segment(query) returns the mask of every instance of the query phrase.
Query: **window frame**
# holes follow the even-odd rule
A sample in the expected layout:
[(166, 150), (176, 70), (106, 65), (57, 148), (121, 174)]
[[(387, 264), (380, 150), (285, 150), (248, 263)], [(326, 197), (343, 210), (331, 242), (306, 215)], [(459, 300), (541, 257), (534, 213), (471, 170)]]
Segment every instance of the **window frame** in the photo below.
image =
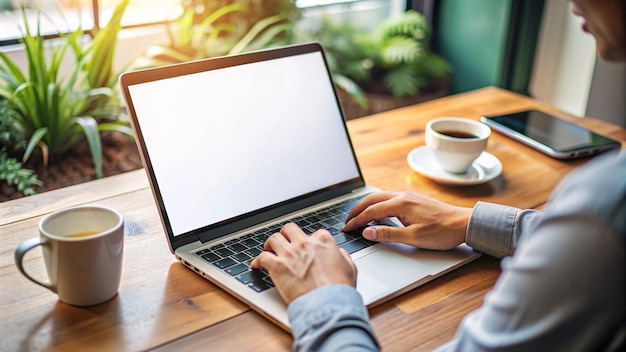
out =
[[(102, 19), (100, 17), (102, 9), (99, 0), (91, 0), (91, 8), (93, 19), (93, 26), (88, 29), (83, 29), (83, 32), (91, 37), (93, 37), (94, 30), (101, 28)], [(336, 0), (332, 1), (323, 1), (319, 4), (308, 4), (301, 7), (303, 9), (318, 8), (326, 6), (346, 5), (347, 6), (354, 4), (361, 1), (368, 1), (366, 0)], [(127, 25), (123, 25), (122, 29), (128, 29), (146, 27), (161, 25), (167, 22), (167, 20), (163, 20), (161, 21), (157, 21), (145, 22)], [(21, 43), (21, 38), (11, 38), (9, 39), (0, 39), (0, 51), (4, 47), (18, 45)], [(422, 7), (421, 3), (427, 2), (432, 0), (402, 0), (406, 4), (405, 9), (414, 8), (416, 6), (412, 3), (419, 3)], [(46, 39), (50, 39), (59, 38), (63, 34), (54, 33), (42, 35)], [(401, 0), (396, 0), (399, 4)], [(18, 10), (17, 8), (12, 11)]]

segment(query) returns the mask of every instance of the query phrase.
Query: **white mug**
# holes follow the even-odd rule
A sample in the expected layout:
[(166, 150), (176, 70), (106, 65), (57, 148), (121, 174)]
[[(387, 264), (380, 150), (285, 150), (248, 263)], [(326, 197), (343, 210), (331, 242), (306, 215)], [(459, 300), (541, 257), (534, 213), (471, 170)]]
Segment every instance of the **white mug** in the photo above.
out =
[(472, 164), (486, 148), (488, 140), (491, 134), (491, 130), (486, 124), (466, 118), (452, 117), (444, 117), (431, 120), (427, 124), (425, 134), (425, 143), (431, 151), (435, 159), (443, 170), (453, 173), (461, 174), (465, 173)]
[[(20, 272), (28, 279), (56, 293), (61, 301), (76, 306), (90, 306), (105, 302), (117, 294), (121, 280), (124, 238), (124, 223), (121, 214), (113, 209), (97, 206), (81, 206), (53, 212), (39, 222), (39, 237), (23, 241), (15, 251), (15, 262)], [(29, 275), (23, 267), (23, 258), (26, 252), (41, 245), (49, 282), (42, 282)]]

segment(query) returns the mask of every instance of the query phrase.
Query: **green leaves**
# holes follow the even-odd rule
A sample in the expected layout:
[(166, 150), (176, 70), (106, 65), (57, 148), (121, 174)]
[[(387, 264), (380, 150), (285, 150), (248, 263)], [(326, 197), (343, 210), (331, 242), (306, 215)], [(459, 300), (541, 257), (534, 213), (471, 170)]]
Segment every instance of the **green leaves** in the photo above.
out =
[[(114, 98), (113, 89), (118, 76), (113, 70), (113, 59), (118, 33), (121, 28), (121, 19), (129, 0), (121, 0), (106, 26), (94, 32), (93, 40), (85, 42), (85, 34), (80, 28), (66, 34), (60, 34), (60, 38), (48, 42), (40, 35), (39, 28), (41, 13), (38, 13), (37, 27), (35, 32), (29, 26), (25, 10), (23, 10), (23, 42), (27, 60), (27, 69), (22, 71), (19, 66), (6, 55), (0, 52), (0, 95), (6, 99), (8, 106), (13, 112), (13, 120), (28, 142), (23, 157), (24, 163), (37, 151), (41, 152), (44, 164), (47, 164), (49, 157), (62, 154), (84, 139), (88, 142), (96, 171), (96, 177), (102, 177), (102, 149), (99, 132), (109, 130), (120, 131), (132, 136), (128, 122), (118, 121), (119, 107)], [(61, 64), (70, 59), (69, 51), (76, 62), (69, 64), (70, 70), (67, 76), (61, 77), (60, 72)], [(106, 124), (104, 128), (98, 127), (100, 123)]]
[(93, 117), (89, 116), (77, 117), (76, 120), (77, 124), (81, 126), (84, 134), (88, 142), (94, 163), (96, 167), (96, 174), (102, 177), (102, 148), (101, 141), (98, 128), (98, 123)]
[(233, 55), (248, 51), (257, 50), (271, 46), (284, 44), (282, 43), (274, 42), (281, 34), (290, 30), (292, 25), (289, 23), (284, 22), (288, 18), (282, 14), (278, 14), (262, 20), (256, 23), (231, 49), (228, 53), (228, 55)]
[(20, 132), (17, 128), (17, 124), (15, 122), (15, 111), (9, 107), (6, 99), (0, 98), (0, 146), (12, 146), (12, 151), (23, 150), (26, 146), (26, 141)]
[(10, 186), (15, 186), (22, 193), (27, 196), (32, 195), (36, 193), (34, 186), (43, 186), (42, 182), (33, 174), (32, 170), (22, 168), (22, 165), (15, 158), (9, 158), (4, 148), (0, 149), (0, 180), (5, 182)]
[(416, 69), (412, 65), (406, 64), (399, 66), (395, 69), (388, 72), (385, 76), (385, 82), (388, 88), (394, 97), (417, 96), (419, 87), (423, 86), (425, 82), (421, 77), (415, 74)]
[(129, 0), (122, 0), (115, 9), (107, 25), (101, 29), (95, 31), (94, 36), (84, 54), (84, 58), (81, 63), (84, 65), (84, 69), (87, 73), (88, 82), (90, 87), (111, 87), (115, 84), (117, 77), (114, 73), (113, 68), (113, 60), (117, 41), (116, 39), (121, 28), (121, 19), (128, 4)]
[[(34, 150), (41, 142), (43, 138), (46, 134), (49, 128), (46, 127), (41, 127), (35, 130), (29, 141), (24, 154), (23, 161), (26, 162)], [(44, 160), (44, 164), (47, 164), (48, 156), (48, 148), (45, 142), (42, 148), (43, 150)]]
[[(397, 98), (403, 98), (419, 94), (420, 89), (436, 79), (443, 77), (451, 71), (450, 65), (442, 58), (430, 52), (427, 47), (430, 30), (429, 25), (423, 15), (411, 10), (397, 16), (388, 18), (370, 31), (364, 30), (348, 22), (338, 22), (324, 17), (318, 27), (297, 33), (300, 41), (316, 40), (324, 45), (335, 83), (349, 94), (363, 107), (364, 90), (378, 93), (387, 92)], [(355, 89), (354, 85), (359, 85), (363, 89)], [(352, 85), (348, 84), (350, 80), (354, 81)]]
[(229, 23), (224, 21), (230, 18), (237, 18), (232, 15), (240, 14), (244, 17), (249, 17), (248, 9), (241, 3), (237, 2), (220, 7), (211, 13), (198, 23), (194, 22), (195, 8), (189, 8), (173, 23), (177, 25), (173, 28), (171, 23), (166, 23), (169, 40), (168, 45), (157, 45), (148, 48), (144, 55), (135, 60), (132, 66), (133, 69), (159, 66), (219, 56), (238, 54), (244, 52), (288, 44), (287, 38), (292, 29), (293, 25), (289, 20), (287, 13), (280, 13), (263, 18), (253, 25), (242, 36), (239, 23)]
[(420, 44), (410, 38), (402, 37), (392, 37), (380, 45), (380, 50), (379, 54), (381, 63), (387, 67), (391, 67), (394, 65), (399, 65), (404, 63), (411, 64), (416, 62), (424, 56), (425, 52)]
[(43, 184), (31, 170), (23, 168), (21, 163), (17, 159), (9, 157), (7, 152), (8, 146), (12, 146), (13, 152), (23, 149), (26, 146), (25, 141), (17, 129), (13, 117), (15, 113), (8, 105), (8, 102), (4, 99), (0, 99), (0, 147), (0, 176), (0, 181), (4, 182), (9, 186), (15, 186), (19, 192), (25, 195), (31, 195), (36, 193), (34, 186), (42, 186)]
[(340, 74), (335, 74), (333, 78), (334, 83), (340, 88), (351, 96), (360, 107), (365, 108), (369, 105), (368, 104), (366, 98), (363, 92), (359, 86), (352, 80)]
[(416, 11), (410, 10), (404, 13), (400, 16), (389, 18), (376, 27), (374, 35), (376, 35), (388, 38), (395, 37), (406, 37), (416, 41), (421, 45), (425, 45), (426, 40), (430, 34), (430, 27), (425, 17)]

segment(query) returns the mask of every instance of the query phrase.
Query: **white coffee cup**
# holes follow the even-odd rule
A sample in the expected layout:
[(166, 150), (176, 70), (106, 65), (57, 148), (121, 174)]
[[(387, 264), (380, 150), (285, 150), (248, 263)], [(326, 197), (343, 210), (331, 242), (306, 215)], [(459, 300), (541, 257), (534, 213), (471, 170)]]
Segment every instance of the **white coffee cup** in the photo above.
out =
[[(61, 301), (76, 306), (90, 306), (105, 302), (117, 294), (121, 280), (124, 238), (124, 223), (121, 214), (113, 209), (97, 206), (82, 206), (57, 211), (47, 216), (39, 222), (39, 237), (23, 241), (15, 251), (15, 262), (20, 272), (28, 279), (56, 293)], [(34, 278), (26, 272), (23, 266), (23, 259), (26, 252), (41, 245), (49, 282), (43, 282)]]
[(425, 134), (425, 142), (432, 153), (435, 159), (443, 170), (453, 173), (461, 174), (466, 173), (468, 169), (486, 148), (488, 140), (491, 134), (491, 129), (486, 125), (480, 122), (466, 118), (452, 117), (443, 117), (431, 120), (427, 124)]

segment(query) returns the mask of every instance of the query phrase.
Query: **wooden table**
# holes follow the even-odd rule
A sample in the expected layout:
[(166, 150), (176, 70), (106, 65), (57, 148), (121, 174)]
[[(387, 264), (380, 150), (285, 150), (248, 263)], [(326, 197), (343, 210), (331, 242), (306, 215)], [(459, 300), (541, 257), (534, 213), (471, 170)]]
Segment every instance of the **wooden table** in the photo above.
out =
[[(177, 262), (168, 250), (155, 205), (143, 170), (135, 171), (0, 204), (0, 351), (35, 350), (105, 350), (109, 351), (164, 350), (185, 350), (238, 351), (253, 350), (290, 351), (292, 337), (223, 291)], [(439, 116), (459, 116), (477, 119), (484, 114), (495, 114), (530, 108), (541, 109), (619, 140), (626, 141), (626, 130), (591, 118), (578, 119), (532, 99), (494, 88), (486, 88), (380, 114), (353, 120), (347, 124), (367, 183), (389, 190), (420, 192), (456, 205), (471, 206), (479, 199), (524, 208), (542, 208), (553, 188), (566, 173), (587, 160), (568, 162), (552, 159), (496, 133), (490, 138), (488, 150), (502, 161), (504, 170), (501, 176), (486, 184), (468, 187), (442, 186), (413, 172), (406, 163), (407, 152), (424, 143), (424, 128), (427, 121)], [(16, 269), (12, 253), (19, 243), (37, 235), (37, 225), (43, 216), (55, 210), (81, 204), (100, 204), (118, 209), (127, 221), (123, 278), (119, 294), (109, 302), (89, 308), (76, 308), (59, 302), (54, 294), (26, 280)], [(429, 350), (451, 339), (463, 315), (481, 306), (483, 297), (492, 287), (499, 274), (499, 261), (484, 255), (474, 262), (371, 310), (372, 322), (384, 349), (388, 351)], [(40, 252), (35, 251), (26, 260), (27, 270), (37, 277), (46, 277)]]

